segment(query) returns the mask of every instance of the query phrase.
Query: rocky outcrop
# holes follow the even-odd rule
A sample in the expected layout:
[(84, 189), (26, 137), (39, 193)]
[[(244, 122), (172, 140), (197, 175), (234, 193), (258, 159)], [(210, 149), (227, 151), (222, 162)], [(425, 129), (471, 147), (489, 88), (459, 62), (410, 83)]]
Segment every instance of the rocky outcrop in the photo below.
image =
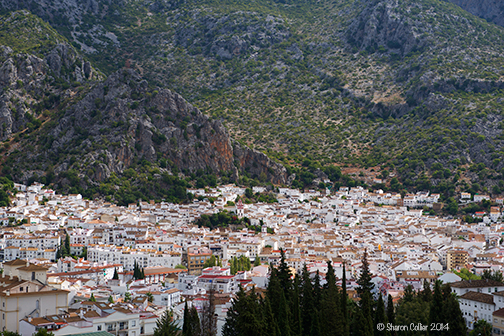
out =
[(76, 168), (83, 186), (87, 183), (97, 184), (110, 178), (112, 174), (120, 175), (131, 166), (145, 161), (154, 166), (159, 166), (164, 171), (181, 171), (188, 174), (204, 172), (218, 175), (225, 174), (236, 180), (242, 172), (246, 172), (252, 177), (259, 178), (279, 184), (283, 184), (287, 182), (286, 168), (272, 161), (264, 154), (233, 143), (227, 131), (220, 121), (210, 119), (188, 103), (178, 94), (166, 89), (149, 87), (147, 82), (132, 70), (121, 70), (109, 76), (104, 82), (97, 85), (75, 105), (69, 108), (45, 138), (51, 139), (49, 143), (43, 144), (48, 150), (38, 153), (33, 153), (30, 159), (39, 162), (44, 162), (49, 166), (51, 158), (58, 157), (60, 161), (54, 165), (54, 172), (63, 176), (65, 171)]
[(215, 16), (209, 15), (200, 11), (193, 11), (176, 17), (177, 21), (169, 22), (169, 24), (176, 26), (174, 43), (178, 45), (196, 50), (201, 50), (205, 55), (225, 59), (229, 59), (250, 52), (251, 48), (255, 50), (268, 47), (273, 44), (282, 42), (289, 38), (291, 34), (284, 24), (284, 20), (270, 15), (266, 16), (255, 13), (231, 13), (225, 16)]
[(422, 49), (426, 42), (421, 39), (413, 32), (411, 23), (407, 18), (396, 13), (399, 3), (395, 1), (385, 0), (379, 1), (356, 1), (355, 5), (363, 8), (361, 12), (350, 24), (346, 33), (347, 42), (351, 45), (360, 49), (372, 53), (378, 50), (386, 50), (403, 56), (412, 51)]
[(276, 184), (287, 184), (287, 172), (285, 167), (269, 159), (265, 154), (241, 145), (237, 142), (234, 142), (233, 147), (235, 159), (239, 162), (240, 167), (254, 176), (262, 177), (262, 179), (270, 181)]
[[(100, 79), (101, 75), (94, 70), (89, 63), (79, 55), (67, 44), (58, 44), (43, 58), (29, 54), (13, 52), (10, 48), (4, 47), (0, 56), (0, 141), (5, 140), (13, 134), (22, 131), (33, 118), (38, 118), (45, 109), (50, 109), (63, 97), (76, 94), (62, 84), (74, 82), (79, 84), (87, 81)], [(53, 81), (58, 78), (59, 84)]]

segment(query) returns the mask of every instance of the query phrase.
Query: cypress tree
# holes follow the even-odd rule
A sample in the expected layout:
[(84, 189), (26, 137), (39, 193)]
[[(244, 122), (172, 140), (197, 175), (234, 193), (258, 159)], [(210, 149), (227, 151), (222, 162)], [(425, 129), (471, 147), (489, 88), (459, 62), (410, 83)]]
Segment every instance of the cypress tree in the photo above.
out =
[(299, 294), (300, 286), (300, 282), (299, 277), (300, 276), (296, 275), (293, 285), (293, 293), (291, 302), (292, 312), (292, 322), (293, 326), (292, 330), (292, 334), (298, 336), (303, 336), (302, 329), (302, 325), (300, 305), (300, 297), (299, 299), (300, 293)]
[(198, 312), (195, 306), (192, 306), (190, 310), (189, 309), (189, 314), (190, 318), (188, 328), (188, 333), (183, 336), (200, 336), (201, 334), (201, 326)]
[(343, 263), (342, 288), (340, 298), (340, 305), (342, 314), (343, 330), (343, 335), (346, 336), (349, 334), (349, 323), (348, 319), (347, 302), (348, 298), (346, 286), (346, 269), (344, 261)]
[[(459, 303), (454, 293), (451, 292), (451, 288), (449, 284), (443, 285), (443, 296), (444, 300), (443, 311), (444, 314), (442, 323), (448, 323), (449, 329), (443, 331), (444, 335), (450, 336), (461, 335), (466, 335), (467, 331), (465, 320), (461, 311)], [(435, 333), (434, 331), (431, 333)]]
[[(266, 297), (263, 304), (263, 326), (264, 324), (263, 335), (266, 336), (280, 336), (281, 334), (278, 324), (273, 314), (270, 302), (268, 298), (269, 297)], [(225, 336), (227, 335), (222, 335)]]
[(134, 262), (133, 274), (133, 278), (136, 280), (139, 279), (138, 268), (138, 266), (136, 260)]
[(321, 330), (320, 321), (318, 314), (314, 313), (312, 317), (313, 324), (312, 325), (310, 331), (310, 335), (313, 336), (321, 336), (322, 334)]
[(352, 334), (356, 336), (372, 336), (374, 331), (369, 329), (368, 320), (369, 319), (365, 318), (361, 310), (362, 309), (356, 309), (353, 316), (352, 324), (351, 331), (352, 329)]
[(339, 304), (340, 299), (338, 296), (338, 290), (336, 286), (336, 279), (332, 262), (328, 260), (328, 269), (326, 275), (326, 289), (324, 293), (325, 294), (323, 298), (319, 315), (324, 322), (320, 327), (321, 335), (327, 336), (334, 335), (343, 335), (344, 329), (342, 322), (342, 317)]
[(388, 297), (387, 308), (387, 318), (389, 323), (394, 324), (395, 324), (395, 317), (393, 299), (392, 297), (389, 293)]
[(278, 271), (273, 267), (268, 285), (267, 292), (267, 296), (270, 302), (274, 302), (275, 303), (272, 307), (273, 314), (278, 324), (279, 329), (282, 336), (291, 336), (291, 328), (290, 313), (289, 304), (286, 298), (283, 290), (280, 284), (280, 280), (278, 276)]
[[(387, 312), (387, 321), (393, 325), (395, 325), (395, 316), (393, 299), (391, 295), (390, 294), (388, 295), (387, 308), (386, 306)], [(391, 331), (390, 333), (392, 336), (396, 335), (396, 332), (395, 331)]]
[(188, 336), (189, 323), (190, 319), (188, 305), (186, 300), (184, 307), (183, 324), (183, 330), (182, 328), (183, 334), (184, 336)]
[(377, 336), (388, 336), (390, 335), (389, 331), (385, 328), (385, 329), (380, 331), (375, 327), (380, 323), (381, 323), (386, 326), (388, 321), (387, 322), (387, 317), (386, 315), (384, 302), (381, 293), (378, 300), (377, 305), (377, 307), (375, 312), (374, 325), (374, 335)]
[(319, 272), (317, 269), (314, 279), (313, 288), (314, 306), (319, 308), (322, 300), (322, 288), (320, 282), (320, 277)]
[(402, 299), (403, 302), (411, 302), (413, 301), (415, 297), (415, 293), (413, 288), (411, 284), (408, 284), (405, 289)]
[(212, 286), (209, 291), (208, 298), (208, 302), (204, 305), (201, 317), (201, 336), (215, 336), (217, 333), (217, 321), (215, 317), (215, 290)]
[(431, 302), (432, 300), (432, 292), (430, 286), (430, 284), (426, 281), (424, 281), (423, 286), (423, 291), (422, 289), (421, 295), (422, 299), (426, 302)]
[(91, 293), (91, 296), (89, 301), (92, 302), (96, 302), (96, 300), (93, 293)]
[(65, 242), (65, 248), (68, 255), (70, 255), (71, 248), (70, 247), (70, 237), (68, 233), (66, 233)]
[(434, 323), (448, 323), (444, 320), (443, 313), (443, 300), (444, 300), (441, 287), (441, 282), (437, 280), (435, 283), (433, 297), (430, 305), (429, 320), (429, 324)]
[(117, 268), (114, 268), (114, 274), (112, 279), (118, 280), (119, 278)]
[(308, 272), (306, 264), (305, 263), (302, 272), (302, 296), (301, 300), (302, 322), (302, 330), (307, 334), (311, 331), (312, 321), (312, 316), (317, 313), (314, 303), (314, 294), (310, 276)]

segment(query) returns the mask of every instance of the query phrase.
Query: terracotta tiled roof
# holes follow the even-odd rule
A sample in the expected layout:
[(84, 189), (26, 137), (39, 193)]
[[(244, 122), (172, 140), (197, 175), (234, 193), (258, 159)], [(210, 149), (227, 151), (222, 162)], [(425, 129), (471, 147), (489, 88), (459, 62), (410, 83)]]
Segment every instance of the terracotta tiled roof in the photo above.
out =
[(489, 304), (494, 304), (493, 297), (493, 295), (489, 294), (482, 293), (469, 291), (461, 296), (460, 298), (484, 303)]

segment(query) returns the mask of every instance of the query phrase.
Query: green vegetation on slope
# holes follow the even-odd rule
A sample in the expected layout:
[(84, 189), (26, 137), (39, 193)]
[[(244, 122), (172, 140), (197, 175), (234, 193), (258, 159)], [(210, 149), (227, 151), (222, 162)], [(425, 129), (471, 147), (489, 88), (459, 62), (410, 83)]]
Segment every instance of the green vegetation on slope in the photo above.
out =
[[(99, 6), (99, 13), (85, 12), (78, 24), (72, 25), (61, 19), (49, 21), (100, 68), (109, 73), (124, 66), (140, 70), (150, 83), (174, 89), (214, 118), (223, 120), (235, 139), (262, 151), (286, 165), (297, 174), (295, 187), (307, 186), (317, 169), (333, 164), (385, 170), (391, 173), (383, 178), (383, 187), (392, 190), (430, 190), (442, 193), (447, 201), (457, 190), (477, 189), (484, 192), (500, 193), (504, 187), (503, 173), (504, 163), (501, 159), (504, 86), (501, 81), (504, 45), (504, 30), (471, 15), (450, 3), (436, 0), (376, 1), (347, 0), (331, 1), (195, 1), (146, 4), (133, 0), (120, 4), (111, 1), (110, 6)], [(357, 176), (349, 176), (342, 183), (356, 184)], [(300, 167), (306, 159), (311, 163)]]
[(59, 43), (67, 41), (60, 35), (47, 23), (35, 16), (25, 11), (18, 11), (0, 16), (0, 45), (8, 46), (16, 52), (31, 53), (39, 55), (43, 54), (51, 50)]

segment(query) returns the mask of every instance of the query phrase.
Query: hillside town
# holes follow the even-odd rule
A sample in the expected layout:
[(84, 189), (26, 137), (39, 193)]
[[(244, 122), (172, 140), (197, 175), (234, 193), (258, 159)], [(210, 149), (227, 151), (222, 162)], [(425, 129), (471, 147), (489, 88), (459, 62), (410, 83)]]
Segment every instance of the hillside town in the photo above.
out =
[[(344, 277), (350, 298), (358, 298), (355, 292), (365, 250), (373, 278), (374, 294), (399, 300), (409, 284), (415, 291), (438, 280), (451, 284), (469, 329), (479, 320), (484, 319), (497, 330), (504, 330), (498, 323), (504, 316), (504, 283), (492, 279), (465, 280), (458, 271), (465, 269), (478, 276), (486, 272), (501, 272), (504, 265), (502, 199), (482, 195), (460, 194), (458, 203), (493, 202), (487, 211), (473, 213), (474, 223), (467, 223), (458, 218), (441, 216), (440, 195), (421, 192), (403, 195), (378, 190), (371, 192), (363, 187), (300, 191), (295, 189), (252, 187), (253, 195), (268, 194), (275, 197), (272, 203), (244, 202), (247, 188), (228, 185), (208, 189), (189, 189), (195, 200), (186, 204), (143, 202), (120, 206), (101, 200), (84, 200), (81, 195), (60, 195), (38, 183), (30, 186), (16, 184), (11, 207), (0, 208), (0, 258), (3, 264), (0, 280), (0, 330), (16, 331), (25, 336), (44, 328), (57, 336), (81, 334), (103, 331), (122, 336), (152, 335), (158, 318), (168, 309), (176, 320), (182, 320), (185, 302), (201, 311), (209, 298), (209, 291), (215, 291), (217, 322), (220, 331), (234, 295), (241, 288), (266, 289), (271, 268), (279, 263), (282, 251), (293, 274), (301, 272), (306, 264), (311, 277), (327, 273), (327, 261), (331, 261), (340, 287)], [(215, 228), (199, 227), (194, 222), (203, 215), (211, 216), (222, 212), (230, 213), (237, 218), (247, 218), (249, 223)], [(241, 260), (247, 260), (244, 267), (236, 267)]]

